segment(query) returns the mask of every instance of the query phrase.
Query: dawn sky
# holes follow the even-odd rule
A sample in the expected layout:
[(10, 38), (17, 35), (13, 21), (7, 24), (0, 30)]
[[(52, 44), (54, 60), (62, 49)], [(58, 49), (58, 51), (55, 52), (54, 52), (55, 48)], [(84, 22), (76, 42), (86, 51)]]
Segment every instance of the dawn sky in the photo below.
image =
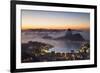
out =
[(22, 29), (69, 29), (67, 28), (76, 29), (89, 29), (90, 25), (90, 14), (88, 13), (82, 13), (76, 12), (78, 13), (74, 12), (62, 12), (48, 11), (40, 11), (36, 10), (38, 11), (34, 10), (22, 10), (22, 17), (21, 15), (22, 19)]

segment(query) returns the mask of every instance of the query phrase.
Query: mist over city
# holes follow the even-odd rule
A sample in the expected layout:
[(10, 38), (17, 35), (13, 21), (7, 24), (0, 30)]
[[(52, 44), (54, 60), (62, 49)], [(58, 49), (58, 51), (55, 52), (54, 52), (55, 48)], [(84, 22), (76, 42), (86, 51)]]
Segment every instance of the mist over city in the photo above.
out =
[(64, 61), (81, 60), (86, 60), (90, 59), (90, 14), (88, 13), (70, 12), (63, 12), (47, 11), (29, 10), (22, 10), (22, 17), (21, 15), (22, 20), (21, 25), (22, 23), (21, 30), (21, 61), (22, 63), (35, 62), (40, 62), (57, 61)]

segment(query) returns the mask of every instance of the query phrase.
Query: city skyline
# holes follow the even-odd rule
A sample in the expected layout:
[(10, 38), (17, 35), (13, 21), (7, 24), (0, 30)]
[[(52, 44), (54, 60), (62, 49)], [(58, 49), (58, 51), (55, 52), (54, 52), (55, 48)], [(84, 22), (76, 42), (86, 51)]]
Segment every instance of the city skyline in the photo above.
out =
[(61, 12), (49, 11), (45, 11), (31, 10), (23, 10), (21, 11), (22, 17), (21, 15), (22, 23), (21, 21), (22, 26), (22, 30), (27, 29), (69, 29), (69, 28), (71, 29), (88, 30), (90, 29), (90, 14), (88, 13), (71, 12)]

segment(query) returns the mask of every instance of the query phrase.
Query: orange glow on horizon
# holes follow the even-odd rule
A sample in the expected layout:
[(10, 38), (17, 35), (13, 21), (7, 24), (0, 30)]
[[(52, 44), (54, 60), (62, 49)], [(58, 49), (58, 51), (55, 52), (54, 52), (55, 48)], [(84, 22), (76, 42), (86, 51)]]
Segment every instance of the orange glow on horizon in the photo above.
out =
[(89, 30), (90, 28), (90, 26), (86, 24), (73, 24), (61, 25), (63, 26), (59, 25), (44, 25), (46, 26), (40, 25), (34, 25), (30, 24), (26, 25), (28, 24), (24, 25), (26, 24), (22, 25), (21, 29), (23, 30), (32, 29), (67, 29), (71, 28), (69, 29), (82, 30)]

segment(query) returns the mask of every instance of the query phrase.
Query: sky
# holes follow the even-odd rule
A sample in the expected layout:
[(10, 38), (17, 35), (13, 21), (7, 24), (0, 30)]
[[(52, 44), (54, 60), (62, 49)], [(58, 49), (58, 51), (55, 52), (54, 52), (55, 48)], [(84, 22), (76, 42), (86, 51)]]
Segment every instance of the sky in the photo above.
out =
[(73, 29), (82, 29), (86, 30), (90, 28), (90, 14), (88, 13), (84, 13), (80, 12), (82, 13), (76, 12), (62, 12), (50, 11), (46, 11), (32, 10), (21, 10), (21, 19), (22, 29), (70, 29), (68, 28)]

